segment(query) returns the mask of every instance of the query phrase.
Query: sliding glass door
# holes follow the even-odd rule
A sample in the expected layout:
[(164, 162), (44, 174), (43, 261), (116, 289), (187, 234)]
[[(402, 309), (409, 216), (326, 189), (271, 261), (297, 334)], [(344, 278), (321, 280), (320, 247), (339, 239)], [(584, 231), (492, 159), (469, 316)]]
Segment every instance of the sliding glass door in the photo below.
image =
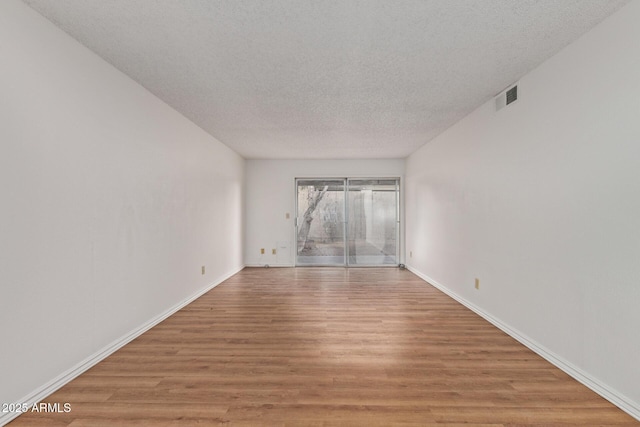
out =
[(297, 196), (297, 265), (345, 265), (345, 179), (309, 180), (298, 179), (296, 184)]
[(399, 205), (398, 201), (399, 191), (397, 179), (348, 179), (348, 208), (349, 218), (347, 231), (348, 243), (348, 265), (397, 265)]
[(399, 178), (390, 178), (362, 179), (296, 179), (297, 205), (296, 235), (297, 239), (296, 265), (326, 265), (373, 266), (398, 264), (399, 216)]

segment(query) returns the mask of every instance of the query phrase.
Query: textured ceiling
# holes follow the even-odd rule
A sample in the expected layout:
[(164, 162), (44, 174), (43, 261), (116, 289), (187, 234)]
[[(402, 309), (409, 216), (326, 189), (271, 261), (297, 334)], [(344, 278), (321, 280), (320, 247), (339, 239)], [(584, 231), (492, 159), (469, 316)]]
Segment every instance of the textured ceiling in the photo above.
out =
[(247, 158), (399, 158), (407, 156), (625, 4), (626, 0), (167, 0), (24, 0), (25, 2), (225, 144)]

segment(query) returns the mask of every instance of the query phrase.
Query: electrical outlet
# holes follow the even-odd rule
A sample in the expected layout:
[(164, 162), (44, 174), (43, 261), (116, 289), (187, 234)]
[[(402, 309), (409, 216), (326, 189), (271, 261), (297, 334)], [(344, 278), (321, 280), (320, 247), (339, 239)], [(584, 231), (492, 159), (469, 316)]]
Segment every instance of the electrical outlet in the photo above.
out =
[(412, 251), (410, 251), (410, 258), (412, 258)]
[(201, 274), (204, 275), (205, 273), (205, 266), (202, 266), (201, 269)]
[(272, 254), (275, 255), (276, 255), (276, 249), (274, 249), (276, 248), (272, 249)]
[(286, 219), (290, 219), (290, 214), (288, 213), (285, 214)]
[(475, 278), (475, 289), (478, 289), (479, 291), (480, 287), (480, 282), (478, 278)]
[(261, 254), (265, 254), (265, 249), (263, 248), (261, 248), (260, 251)]

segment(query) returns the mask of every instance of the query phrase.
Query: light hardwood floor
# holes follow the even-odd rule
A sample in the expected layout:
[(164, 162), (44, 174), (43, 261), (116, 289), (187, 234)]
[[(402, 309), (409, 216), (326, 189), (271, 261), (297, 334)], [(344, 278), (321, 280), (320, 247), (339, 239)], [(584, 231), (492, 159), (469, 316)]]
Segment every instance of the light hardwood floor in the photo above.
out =
[(71, 403), (71, 413), (61, 414), (26, 413), (9, 426), (98, 426), (285, 425), (299, 426), (454, 425), (520, 426), (565, 425), (640, 425), (638, 422), (467, 309), (407, 271), (394, 268), (351, 269), (339, 268), (247, 268), (126, 346), (50, 396), (45, 402)]

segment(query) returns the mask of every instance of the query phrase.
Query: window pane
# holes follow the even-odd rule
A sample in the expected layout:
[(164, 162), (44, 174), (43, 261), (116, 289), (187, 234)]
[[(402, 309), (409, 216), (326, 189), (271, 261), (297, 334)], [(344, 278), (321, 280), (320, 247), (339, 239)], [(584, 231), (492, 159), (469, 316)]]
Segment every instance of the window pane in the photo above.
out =
[(347, 233), (348, 239), (348, 265), (390, 265), (397, 264), (398, 213), (398, 179), (372, 179), (368, 180), (354, 179), (348, 181), (348, 207), (349, 217)]
[(344, 202), (344, 180), (297, 180), (298, 221), (297, 234), (297, 265), (345, 265), (344, 213), (345, 209)]

